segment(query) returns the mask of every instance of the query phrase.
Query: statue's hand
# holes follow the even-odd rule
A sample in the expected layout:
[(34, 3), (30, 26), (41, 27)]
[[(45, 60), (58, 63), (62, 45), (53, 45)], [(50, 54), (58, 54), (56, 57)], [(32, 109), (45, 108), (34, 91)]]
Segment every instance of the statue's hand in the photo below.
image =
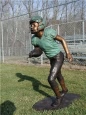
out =
[(71, 54), (69, 53), (67, 53), (66, 56), (69, 62), (72, 62), (73, 60), (73, 58)]

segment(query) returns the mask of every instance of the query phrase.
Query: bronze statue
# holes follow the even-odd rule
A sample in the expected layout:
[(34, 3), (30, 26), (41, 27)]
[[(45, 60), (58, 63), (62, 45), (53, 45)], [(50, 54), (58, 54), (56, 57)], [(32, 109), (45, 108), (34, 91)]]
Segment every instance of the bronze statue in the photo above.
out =
[[(64, 79), (61, 73), (61, 68), (63, 64), (64, 60), (64, 55), (60, 50), (60, 49), (59, 45), (57, 41), (59, 41), (62, 45), (64, 49), (66, 54), (66, 59), (67, 57), (70, 62), (71, 62), (73, 58), (72, 59), (72, 55), (71, 55), (66, 42), (63, 37), (59, 36), (55, 30), (50, 28), (45, 28), (46, 24), (42, 17), (38, 16), (33, 16), (30, 21), (31, 28), (31, 32), (33, 35), (31, 39), (32, 46), (33, 44), (34, 46), (34, 50), (32, 50), (29, 54), (29, 58), (33, 57), (37, 57), (41, 55), (42, 53), (43, 52), (44, 52), (50, 61), (51, 69), (50, 68), (50, 73), (48, 77), (48, 81), (50, 85), (56, 96), (56, 97), (55, 101), (50, 105), (53, 107), (58, 107), (60, 104), (64, 95), (68, 92), (68, 90), (65, 84)], [(56, 77), (58, 81), (61, 86), (62, 90), (63, 91), (59, 91), (59, 89), (58, 85), (56, 81)]]

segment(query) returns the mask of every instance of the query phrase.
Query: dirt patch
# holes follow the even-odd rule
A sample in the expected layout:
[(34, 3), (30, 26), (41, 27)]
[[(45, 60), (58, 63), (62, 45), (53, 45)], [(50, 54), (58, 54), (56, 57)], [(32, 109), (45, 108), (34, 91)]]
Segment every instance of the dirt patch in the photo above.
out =
[[(32, 63), (25, 60), (20, 61), (22, 60), (17, 60), (13, 61), (9, 60), (11, 61), (6, 61), (3, 63), (15, 64), (22, 65), (31, 66), (29, 65), (33, 66), (31, 65), (38, 66), (46, 66), (50, 67), (50, 64), (48, 63), (43, 64), (39, 63)], [(62, 67), (64, 69), (71, 69), (82, 70), (86, 70), (86, 66), (76, 65), (74, 65), (70, 63), (64, 63)]]

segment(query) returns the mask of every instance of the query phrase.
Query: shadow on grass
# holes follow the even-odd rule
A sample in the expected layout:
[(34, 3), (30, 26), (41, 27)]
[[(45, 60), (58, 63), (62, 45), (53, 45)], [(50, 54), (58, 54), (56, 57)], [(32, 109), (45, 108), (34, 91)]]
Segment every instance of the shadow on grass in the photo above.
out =
[(16, 108), (13, 102), (12, 102), (8, 100), (4, 102), (0, 105), (0, 115), (13, 115), (13, 114), (16, 109)]
[(33, 89), (38, 92), (47, 97), (50, 97), (50, 95), (42, 90), (39, 89), (40, 86), (42, 86), (46, 88), (49, 88), (50, 90), (50, 87), (46, 85), (43, 84), (39, 81), (33, 77), (25, 75), (23, 75), (20, 73), (16, 73), (16, 76), (20, 78), (18, 81), (19, 82), (23, 82), (21, 81), (27, 80), (32, 82)]

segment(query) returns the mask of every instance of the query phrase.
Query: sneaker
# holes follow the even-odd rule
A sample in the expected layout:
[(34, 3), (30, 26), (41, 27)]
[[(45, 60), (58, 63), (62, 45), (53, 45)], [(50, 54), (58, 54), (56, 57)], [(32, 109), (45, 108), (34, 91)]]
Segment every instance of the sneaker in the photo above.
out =
[(53, 107), (59, 107), (61, 103), (62, 99), (62, 97), (60, 98), (56, 98), (55, 101), (50, 105)]
[(64, 90), (60, 91), (61, 97), (63, 97), (68, 91), (69, 90), (63, 91)]

